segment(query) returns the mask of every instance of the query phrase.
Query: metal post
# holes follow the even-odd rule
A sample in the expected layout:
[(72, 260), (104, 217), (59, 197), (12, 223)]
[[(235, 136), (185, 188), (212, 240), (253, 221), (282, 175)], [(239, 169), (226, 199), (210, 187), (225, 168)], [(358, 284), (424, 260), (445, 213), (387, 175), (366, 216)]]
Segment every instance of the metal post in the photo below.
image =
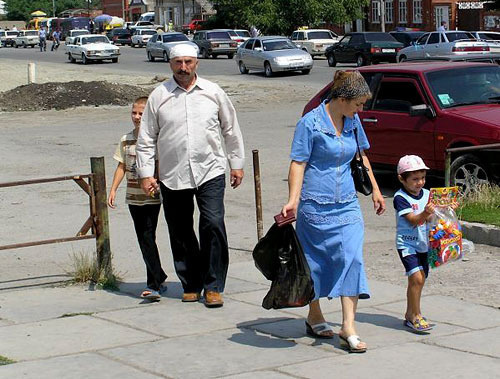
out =
[(263, 237), (263, 220), (262, 209), (261, 180), (260, 171), (259, 154), (259, 150), (252, 150), (253, 158), (254, 178), (255, 196), (256, 208), (257, 230), (258, 241)]
[(450, 186), (450, 176), (451, 158), (451, 152), (447, 151), (446, 150), (445, 165), (445, 186), (448, 187)]
[(385, 32), (385, 0), (380, 0), (380, 15), (381, 31), (384, 32)]
[(35, 83), (36, 81), (36, 68), (35, 63), (28, 63), (28, 84)]
[(94, 184), (93, 189), (95, 197), (95, 203), (96, 217), (95, 221), (96, 231), (96, 249), (99, 272), (104, 272), (106, 275), (111, 273), (111, 254), (109, 232), (109, 225), (107, 203), (107, 198), (105, 172), (104, 157), (91, 157), (91, 171), (93, 175), (93, 180)]
[(53, 10), (53, 16), (55, 19), (56, 14), (55, 9), (55, 0), (52, 0)]

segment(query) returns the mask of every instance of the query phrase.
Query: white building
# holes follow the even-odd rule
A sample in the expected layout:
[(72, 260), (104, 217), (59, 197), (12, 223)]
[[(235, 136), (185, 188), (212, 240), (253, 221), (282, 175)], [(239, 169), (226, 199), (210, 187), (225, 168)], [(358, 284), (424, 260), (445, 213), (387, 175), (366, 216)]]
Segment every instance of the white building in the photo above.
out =
[(208, 0), (155, 0), (155, 19), (157, 24), (166, 25), (171, 21), (172, 21), (176, 30), (180, 30), (183, 24), (188, 24), (193, 19), (205, 19), (210, 15), (214, 14), (213, 8)]
[(6, 13), (5, 5), (5, 1), (0, 0), (0, 16), (5, 15)]

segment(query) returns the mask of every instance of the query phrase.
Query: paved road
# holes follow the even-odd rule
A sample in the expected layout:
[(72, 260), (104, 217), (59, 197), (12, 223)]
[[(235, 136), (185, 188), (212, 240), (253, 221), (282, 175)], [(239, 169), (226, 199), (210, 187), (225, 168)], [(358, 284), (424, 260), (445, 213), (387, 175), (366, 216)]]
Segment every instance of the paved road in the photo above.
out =
[[(244, 76), (240, 74), (235, 61), (222, 57), (217, 59), (212, 59), (202, 60), (200, 66), (199, 71), (200, 75), (217, 75), (240, 76), (249, 81), (268, 81), (272, 80), (289, 82), (297, 84), (301, 83), (306, 84), (317, 84), (326, 83), (330, 81), (332, 77), (333, 69), (328, 66), (326, 59), (322, 58), (315, 59), (313, 69), (309, 75), (304, 75), (299, 72), (293, 73), (279, 74), (272, 78), (267, 78), (261, 73), (252, 73)], [(122, 54), (117, 64), (113, 64), (108, 62), (100, 63), (95, 63), (89, 66), (98, 70), (108, 70), (111, 68), (118, 71), (144, 74), (148, 73), (160, 75), (164, 75), (168, 70), (165, 66), (165, 62), (161, 61), (149, 62), (146, 57), (146, 48), (133, 48), (126, 46), (121, 46), (120, 49)], [(0, 48), (0, 58), (12, 59), (22, 61), (49, 62), (64, 65), (70, 64), (65, 53), (65, 45), (61, 45), (59, 51), (55, 52), (40, 52), (38, 48), (14, 49), (16, 48)], [(352, 65), (347, 65), (343, 68), (352, 68)], [(51, 45), (49, 42), (49, 50)]]

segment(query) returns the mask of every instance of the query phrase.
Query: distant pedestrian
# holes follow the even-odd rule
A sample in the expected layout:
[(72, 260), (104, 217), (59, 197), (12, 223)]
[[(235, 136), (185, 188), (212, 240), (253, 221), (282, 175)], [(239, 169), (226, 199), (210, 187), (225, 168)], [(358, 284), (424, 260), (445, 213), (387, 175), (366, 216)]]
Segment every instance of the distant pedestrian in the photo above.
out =
[(166, 31), (171, 32), (175, 31), (174, 30), (174, 25), (171, 19), (168, 24), (168, 30)]
[(254, 38), (258, 36), (259, 34), (259, 30), (254, 26), (256, 25), (252, 25), (250, 29), (251, 37)]
[(55, 30), (52, 35), (52, 44), (51, 51), (57, 50), (60, 44), (60, 32), (57, 30)]
[(447, 31), (447, 22), (443, 20), (442, 22), (441, 20), (441, 24), (438, 28), (437, 31), (438, 31), (442, 32)]
[(45, 29), (45, 27), (42, 27), (39, 31), (39, 43), (40, 51), (46, 51), (46, 47), (47, 43), (46, 44), (47, 36), (47, 32)]
[(429, 271), (428, 256), (428, 242), (427, 221), (434, 212), (434, 207), (429, 201), (429, 190), (424, 189), (426, 174), (428, 168), (420, 157), (415, 155), (406, 155), (400, 159), (397, 168), (398, 178), (403, 187), (395, 193), (393, 202), (396, 213), (396, 245), (399, 256), (405, 268), (408, 277), (407, 302), (404, 325), (415, 332), (424, 332), (430, 330), (431, 326), (421, 313), (420, 302), (423, 287)]
[(139, 244), (146, 267), (147, 277), (147, 288), (142, 292), (141, 297), (151, 300), (159, 300), (163, 289), (162, 283), (168, 278), (162, 268), (158, 248), (156, 242), (156, 231), (161, 204), (158, 192), (154, 192), (150, 195), (146, 195), (141, 189), (136, 170), (136, 144), (143, 112), (147, 101), (147, 97), (140, 97), (133, 102), (131, 115), (134, 126), (132, 131), (122, 137), (113, 158), (119, 162), (115, 171), (107, 205), (114, 209), (116, 193), (118, 187), (125, 176), (127, 181), (126, 199), (133, 221)]

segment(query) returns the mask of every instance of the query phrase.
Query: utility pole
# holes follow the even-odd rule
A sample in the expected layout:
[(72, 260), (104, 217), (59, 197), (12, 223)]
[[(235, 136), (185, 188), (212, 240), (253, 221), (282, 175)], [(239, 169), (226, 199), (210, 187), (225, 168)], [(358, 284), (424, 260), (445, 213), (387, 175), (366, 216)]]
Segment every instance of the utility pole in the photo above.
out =
[(381, 31), (384, 32), (385, 32), (385, 0), (380, 0), (380, 15)]
[(55, 8), (55, 0), (52, 0), (53, 10), (53, 17), (57, 16), (56, 15)]
[(88, 17), (90, 17), (90, 0), (87, 0), (87, 7), (88, 13)]

